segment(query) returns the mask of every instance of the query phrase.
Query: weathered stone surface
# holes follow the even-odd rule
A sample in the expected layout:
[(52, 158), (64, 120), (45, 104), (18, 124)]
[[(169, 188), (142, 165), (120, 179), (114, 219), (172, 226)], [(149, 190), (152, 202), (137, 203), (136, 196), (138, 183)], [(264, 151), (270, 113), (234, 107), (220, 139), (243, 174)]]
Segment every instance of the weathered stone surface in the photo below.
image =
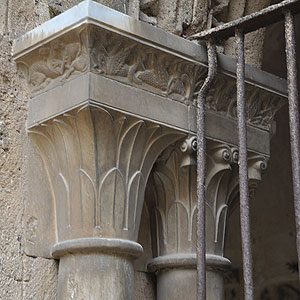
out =
[[(247, 34), (245, 40), (245, 59), (247, 64), (257, 67), (261, 67), (263, 56), (264, 36), (264, 29), (261, 29), (255, 32)], [(230, 2), (228, 12), (228, 22), (260, 10), (271, 4), (271, 0), (266, 0), (262, 1), (256, 0), (234, 0)], [(231, 56), (235, 56), (235, 43), (234, 38), (230, 38), (229, 40), (225, 42), (224, 53)]]
[(0, 229), (0, 299), (48, 299), (54, 300), (56, 292), (56, 276), (57, 270), (56, 263), (52, 260), (27, 257), (24, 252), (24, 243), (25, 237), (23, 220), (27, 185), (27, 175), (25, 161), (29, 148), (27, 140), (25, 127), (27, 111), (27, 103), (29, 96), (23, 80), (18, 77), (11, 55), (11, 49), (12, 39), (35, 27), (47, 19), (40, 10), (37, 16), (37, 5), (35, 6), (34, 1), (1, 1), (0, 8), (0, 58), (1, 62), (0, 69), (0, 176), (0, 204), (1, 208)]
[(57, 274), (58, 264), (55, 260), (51, 259), (35, 258), (25, 256), (23, 269), (24, 275), (24, 282), (22, 290), (22, 299), (35, 300), (52, 300), (56, 299), (57, 289)]
[(156, 300), (156, 294), (155, 290), (156, 286), (155, 287), (156, 282), (155, 277), (154, 275), (143, 272), (135, 272), (135, 282), (134, 299), (137, 300)]

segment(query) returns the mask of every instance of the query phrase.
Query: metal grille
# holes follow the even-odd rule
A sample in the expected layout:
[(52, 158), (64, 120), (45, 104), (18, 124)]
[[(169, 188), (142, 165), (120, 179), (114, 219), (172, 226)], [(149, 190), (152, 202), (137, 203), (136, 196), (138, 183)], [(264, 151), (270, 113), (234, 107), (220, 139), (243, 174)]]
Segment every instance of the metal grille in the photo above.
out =
[(205, 237), (205, 153), (206, 149), (205, 138), (205, 99), (216, 74), (217, 68), (217, 58), (215, 41), (225, 40), (235, 35), (237, 64), (236, 73), (238, 130), (239, 142), (239, 174), (240, 208), (244, 287), (244, 299), (249, 300), (254, 299), (254, 294), (250, 227), (249, 204), (248, 174), (247, 165), (247, 137), (245, 91), (245, 71), (244, 40), (245, 34), (251, 32), (284, 19), (285, 25), (286, 55), (289, 111), (290, 139), (291, 147), (294, 201), (295, 210), (297, 243), (298, 265), (300, 265), (300, 164), (299, 141), (299, 123), (297, 78), (294, 23), (294, 15), (300, 11), (300, 0), (286, 0), (278, 4), (270, 6), (260, 11), (247, 16), (206, 31), (203, 31), (191, 37), (191, 39), (206, 40), (208, 55), (208, 74), (198, 96), (197, 123), (197, 171), (198, 205), (197, 242), (198, 300), (206, 300)]

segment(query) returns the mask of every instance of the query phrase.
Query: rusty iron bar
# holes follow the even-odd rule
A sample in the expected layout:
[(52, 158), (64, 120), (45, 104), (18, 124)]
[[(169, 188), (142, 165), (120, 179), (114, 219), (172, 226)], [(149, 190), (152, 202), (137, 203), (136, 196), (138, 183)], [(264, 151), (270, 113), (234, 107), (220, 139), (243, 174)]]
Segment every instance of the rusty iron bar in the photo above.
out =
[(197, 300), (206, 300), (206, 253), (205, 230), (205, 215), (206, 207), (205, 186), (206, 164), (206, 151), (205, 128), (205, 104), (206, 98), (217, 72), (217, 55), (215, 43), (211, 40), (207, 40), (208, 66), (208, 74), (199, 92), (197, 100), (197, 197), (198, 195), (197, 207), (198, 211), (197, 216), (197, 273), (198, 277), (197, 294)]
[(286, 0), (277, 4), (271, 5), (266, 8), (254, 13), (250, 14), (246, 16), (227, 23), (221, 25), (211, 29), (202, 31), (191, 36), (187, 38), (191, 40), (197, 39), (198, 40), (212, 38), (219, 41), (228, 39), (230, 37), (234, 37), (236, 29), (242, 29), (245, 34), (267, 26), (277, 22), (283, 19), (283, 11), (288, 9), (295, 13), (300, 12), (300, 0)]
[[(288, 92), (289, 114), (290, 139), (291, 147), (292, 167), (294, 200), (295, 214), (296, 228), (297, 242), (298, 264), (300, 267), (300, 166), (299, 127), (299, 113), (298, 100), (297, 77), (296, 52), (295, 32), (294, 19), (292, 12), (289, 10), (284, 13), (285, 17), (285, 29), (286, 51), (287, 76)], [(299, 280), (300, 278), (300, 271), (299, 273)]]
[(249, 195), (248, 182), (247, 146), (247, 135), (246, 112), (245, 87), (245, 66), (244, 43), (244, 32), (240, 30), (236, 30), (235, 36), (236, 44), (236, 48), (237, 68), (236, 72), (237, 76), (236, 84), (237, 88), (237, 112), (238, 126), (239, 148), (239, 180), (240, 202), (240, 212), (241, 230), (242, 248), (243, 266), (244, 288), (244, 300), (253, 300), (253, 282), (252, 259), (250, 227)]

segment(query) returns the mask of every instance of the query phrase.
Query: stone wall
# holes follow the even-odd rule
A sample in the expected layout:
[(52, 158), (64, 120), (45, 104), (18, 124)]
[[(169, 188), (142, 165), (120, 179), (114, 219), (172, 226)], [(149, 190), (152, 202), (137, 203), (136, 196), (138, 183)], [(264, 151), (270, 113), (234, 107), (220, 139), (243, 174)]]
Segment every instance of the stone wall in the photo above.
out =
[(42, 7), (42, 3), (36, 3), (32, 1), (1, 1), (0, 8), (0, 56), (1, 60), (0, 69), (0, 182), (0, 202), (1, 208), (0, 229), (0, 284), (1, 288), (0, 299), (55, 299), (57, 266), (56, 261), (27, 257), (23, 251), (23, 224), (24, 200), (26, 196), (26, 173), (25, 162), (28, 145), (25, 127), (26, 121), (28, 96), (24, 82), (17, 76), (14, 62), (11, 56), (11, 47), (13, 39), (43, 22), (49, 17), (49, 13)]

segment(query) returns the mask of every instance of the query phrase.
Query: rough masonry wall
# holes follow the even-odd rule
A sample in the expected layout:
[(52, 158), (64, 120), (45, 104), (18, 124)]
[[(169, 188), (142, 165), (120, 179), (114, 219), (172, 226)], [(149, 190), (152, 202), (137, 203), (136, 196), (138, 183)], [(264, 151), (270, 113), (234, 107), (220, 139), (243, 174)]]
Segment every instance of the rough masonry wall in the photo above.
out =
[(23, 251), (23, 222), (24, 200), (26, 196), (26, 172), (25, 163), (28, 145), (25, 127), (26, 121), (28, 96), (24, 82), (17, 77), (15, 64), (11, 56), (11, 47), (13, 39), (45, 21), (50, 16), (43, 8), (42, 3), (32, 1), (14, 0), (14, 1), (0, 1), (0, 124), (0, 205), (1, 209), (0, 228), (0, 299), (6, 300), (13, 299), (55, 299), (57, 266), (56, 261), (27, 257)]

